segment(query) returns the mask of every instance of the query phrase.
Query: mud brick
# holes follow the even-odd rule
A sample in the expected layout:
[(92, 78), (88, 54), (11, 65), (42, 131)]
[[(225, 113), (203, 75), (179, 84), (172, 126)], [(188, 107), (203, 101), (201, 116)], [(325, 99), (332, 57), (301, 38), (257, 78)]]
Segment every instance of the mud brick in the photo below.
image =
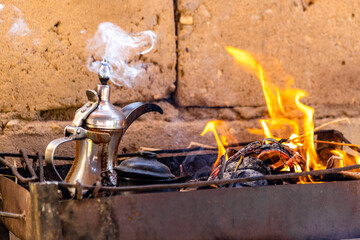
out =
[(177, 103), (183, 106), (255, 106), (266, 105), (259, 81), (249, 73), (245, 72), (225, 50), (225, 46), (232, 46), (251, 52), (264, 68), (267, 75), (274, 82), (278, 84), (283, 83), (287, 73), (294, 78), (294, 87), (303, 89), (309, 93), (308, 97), (304, 98), (304, 102), (310, 104), (347, 104), (354, 105), (360, 103), (359, 84), (360, 68), (358, 67), (360, 60), (360, 32), (358, 28), (360, 21), (360, 2), (353, 0), (330, 1), (274, 0), (233, 0), (224, 2), (220, 0), (198, 1), (180, 0), (178, 4), (179, 15), (186, 19), (194, 19), (190, 21), (178, 22), (179, 37), (178, 82), (176, 96)]

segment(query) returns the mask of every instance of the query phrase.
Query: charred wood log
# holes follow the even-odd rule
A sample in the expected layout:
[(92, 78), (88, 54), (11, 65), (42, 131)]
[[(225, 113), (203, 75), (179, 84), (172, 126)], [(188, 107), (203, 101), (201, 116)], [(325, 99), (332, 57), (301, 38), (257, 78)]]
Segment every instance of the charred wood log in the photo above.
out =
[[(298, 165), (303, 171), (305, 167), (305, 161), (301, 155), (293, 150), (285, 144), (287, 140), (282, 140), (278, 141), (274, 139), (269, 138), (262, 141), (257, 141), (249, 144), (234, 154), (226, 161), (222, 159), (219, 165), (214, 169), (209, 178), (209, 180), (213, 180), (230, 179), (265, 175), (269, 175), (280, 172), (278, 171), (286, 166), (294, 172), (294, 166)], [(243, 186), (268, 185), (267, 181), (260, 180), (254, 183), (240, 183), (230, 186)]]

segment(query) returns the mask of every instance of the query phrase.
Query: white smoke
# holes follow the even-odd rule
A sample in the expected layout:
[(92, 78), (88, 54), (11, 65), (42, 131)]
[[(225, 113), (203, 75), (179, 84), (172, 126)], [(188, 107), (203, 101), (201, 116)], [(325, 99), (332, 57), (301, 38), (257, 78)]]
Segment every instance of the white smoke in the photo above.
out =
[(107, 59), (111, 67), (112, 75), (110, 79), (113, 83), (119, 86), (125, 85), (131, 88), (137, 76), (141, 76), (144, 70), (141, 66), (141, 63), (136, 62), (139, 56), (148, 53), (153, 49), (156, 39), (155, 33), (151, 31), (145, 31), (135, 34), (130, 34), (121, 29), (119, 26), (109, 22), (106, 22), (99, 24), (98, 29), (94, 36), (89, 40), (86, 47), (90, 54), (87, 64), (89, 70), (96, 73), (99, 71), (102, 59)]
[[(4, 9), (4, 5), (2, 4), (0, 4), (0, 14), (3, 9)], [(3, 21), (0, 17), (0, 23), (4, 22)], [(0, 16), (1, 18), (1, 14)]]
[(8, 32), (9, 35), (13, 35), (26, 36), (29, 32), (30, 34), (30, 29), (28, 27), (26, 22), (21, 18), (19, 18), (15, 20), (15, 21), (12, 25), (9, 31)]
[(8, 35), (13, 36), (17, 35), (23, 37), (29, 34), (31, 31), (22, 16), (23, 15), (20, 9), (13, 5), (10, 6), (12, 7), (6, 6), (6, 11), (4, 11), (6, 5), (0, 4), (0, 12), (5, 13), (1, 15), (6, 15), (4, 16), (0, 16), (5, 18), (6, 19), (5, 23), (3, 19), (0, 19), (0, 23), (8, 24), (12, 24), (11, 25), (8, 31)]

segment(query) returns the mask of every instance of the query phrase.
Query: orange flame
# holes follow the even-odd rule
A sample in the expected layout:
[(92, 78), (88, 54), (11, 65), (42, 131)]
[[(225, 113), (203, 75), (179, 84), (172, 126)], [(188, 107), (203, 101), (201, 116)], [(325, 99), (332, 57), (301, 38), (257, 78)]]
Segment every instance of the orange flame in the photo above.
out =
[[(266, 78), (266, 74), (261, 66), (250, 53), (233, 47), (226, 47), (227, 52), (231, 55), (245, 68), (257, 76), (261, 83), (269, 113), (271, 120), (259, 120), (263, 128), (263, 134), (267, 137), (278, 139), (284, 138), (292, 140), (291, 143), (291, 148), (299, 148), (300, 153), (304, 156), (306, 156), (307, 163), (306, 170), (325, 168), (318, 164), (318, 157), (315, 150), (314, 141), (314, 126), (313, 121), (314, 109), (303, 104), (300, 100), (308, 94), (304, 91), (299, 89), (290, 88), (293, 82), (292, 78), (287, 77), (287, 87), (283, 89), (279, 88), (272, 82)], [(298, 141), (295, 141), (301, 133), (307, 133), (302, 143)], [(250, 130), (251, 132), (256, 133), (259, 131)], [(293, 109), (295, 105), (297, 109)]]
[[(315, 149), (314, 140), (314, 125), (313, 121), (314, 113), (314, 109), (301, 103), (301, 98), (308, 96), (305, 91), (290, 87), (293, 83), (293, 78), (287, 77), (286, 88), (280, 88), (268, 79), (262, 67), (251, 54), (243, 50), (228, 46), (226, 50), (231, 55), (247, 70), (253, 73), (260, 80), (270, 118), (265, 120), (260, 120), (262, 130), (256, 129), (249, 129), (250, 133), (265, 135), (266, 138), (273, 138), (278, 140), (285, 139), (289, 140), (288, 146), (294, 149), (306, 159), (305, 171), (323, 169), (327, 166), (322, 165), (319, 160)], [(206, 126), (201, 135), (202, 136), (211, 130), (216, 140), (218, 147), (218, 156), (213, 168), (218, 165), (221, 156), (226, 155), (224, 159), (228, 159), (225, 148), (227, 145), (227, 138), (222, 135), (219, 137), (217, 130), (224, 121), (210, 121)], [(335, 150), (331, 152), (341, 158), (340, 166), (348, 165), (346, 161), (350, 164), (360, 164), (360, 158), (358, 155), (352, 156), (341, 150)], [(302, 167), (294, 162), (294, 172), (302, 172)], [(285, 164), (281, 171), (291, 171), (290, 167)], [(304, 183), (312, 179), (302, 178), (299, 183)]]
[[(223, 121), (219, 120), (215, 120), (217, 121), (212, 121), (208, 122), (203, 131), (200, 135), (202, 136), (211, 131), (213, 134), (216, 140), (216, 142), (218, 146), (218, 154), (215, 164), (214, 162), (214, 166), (215, 168), (218, 164), (220, 160), (221, 156), (225, 155), (226, 153), (226, 151), (224, 145), (227, 146), (228, 144), (226, 141), (226, 136), (221, 135), (221, 139), (219, 136), (216, 129), (222, 124), (223, 124)], [(228, 158), (227, 154), (225, 157), (225, 160), (229, 159)]]
[(344, 151), (340, 150), (332, 150), (331, 153), (340, 157), (339, 161), (339, 165), (336, 167), (344, 167), (344, 161), (346, 154)]
[[(339, 164), (334, 167), (342, 167), (347, 166), (349, 165), (360, 164), (360, 156), (356, 152), (355, 155), (352, 155), (343, 150), (338, 149), (332, 150), (331, 153), (339, 157), (340, 158), (338, 163)], [(357, 168), (356, 170), (352, 170), (357, 172), (359, 171)]]

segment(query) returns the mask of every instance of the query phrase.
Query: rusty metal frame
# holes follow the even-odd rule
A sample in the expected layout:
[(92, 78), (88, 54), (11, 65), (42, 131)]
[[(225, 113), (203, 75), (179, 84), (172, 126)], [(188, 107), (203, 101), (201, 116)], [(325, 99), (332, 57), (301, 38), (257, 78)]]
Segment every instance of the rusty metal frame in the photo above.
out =
[[(225, 188), (180, 192), (142, 193), (129, 195), (129, 191), (148, 191), (173, 188), (194, 188), (258, 180), (263, 178), (266, 180), (295, 178), (308, 175), (321, 176), (360, 167), (359, 165), (316, 171), (265, 176), (250, 178), (198, 182), (119, 187), (111, 187), (98, 185), (92, 186), (77, 184), (73, 185), (61, 182), (50, 182), (30, 183), (36, 176), (28, 159), (39, 160), (39, 180), (44, 181), (44, 172), (41, 172), (43, 155), (31, 156), (22, 151), (20, 156), (24, 157), (23, 162), (32, 177), (23, 182), (29, 191), (7, 178), (0, 175), (0, 219), (6, 228), (22, 239), (170, 239), (261, 239), (265, 238), (288, 239), (309, 239), (320, 238), (331, 239), (360, 237), (360, 193), (360, 181), (349, 181), (318, 184), (286, 185), (245, 188)], [(72, 187), (77, 188), (76, 200), (60, 200), (59, 189)], [(98, 198), (82, 199), (82, 190), (92, 190), (90, 197), (98, 196)], [(12, 154), (0, 153), (0, 157), (16, 157)], [(104, 197), (109, 192), (118, 194), (116, 196)], [(161, 150), (160, 153), (167, 153), (168, 150)]]
[(245, 188), (235, 188), (204, 190), (183, 192), (151, 193), (116, 196), (104, 198), (64, 201), (60, 203), (60, 218), (63, 239), (208, 239), (319, 239), (332, 239), (360, 237), (360, 181), (348, 181), (319, 184), (289, 185)]
[[(13, 181), (5, 177), (0, 176), (0, 209), (3, 213), (0, 218), (5, 227), (13, 232), (17, 236), (22, 239), (31, 239), (32, 233), (31, 203), (31, 199), (30, 192)], [(10, 214), (12, 217), (7, 216)]]

